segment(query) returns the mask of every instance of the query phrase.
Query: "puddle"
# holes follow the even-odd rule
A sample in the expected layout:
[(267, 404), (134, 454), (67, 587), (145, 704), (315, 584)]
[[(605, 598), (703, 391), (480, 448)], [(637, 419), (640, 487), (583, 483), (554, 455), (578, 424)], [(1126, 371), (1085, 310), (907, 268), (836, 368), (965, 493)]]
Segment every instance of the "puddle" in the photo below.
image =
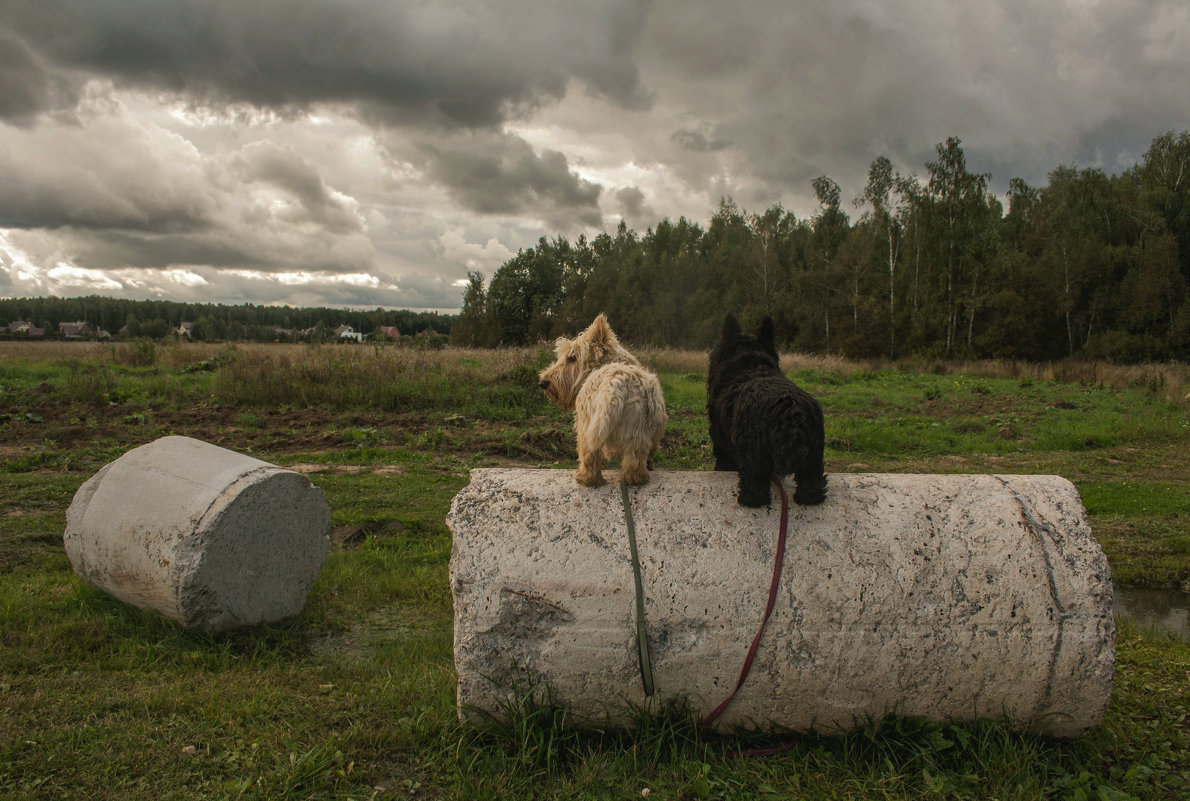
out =
[(1142, 627), (1172, 633), (1183, 639), (1190, 639), (1190, 593), (1175, 591), (1121, 587), (1115, 587), (1114, 613), (1118, 616), (1129, 619)]

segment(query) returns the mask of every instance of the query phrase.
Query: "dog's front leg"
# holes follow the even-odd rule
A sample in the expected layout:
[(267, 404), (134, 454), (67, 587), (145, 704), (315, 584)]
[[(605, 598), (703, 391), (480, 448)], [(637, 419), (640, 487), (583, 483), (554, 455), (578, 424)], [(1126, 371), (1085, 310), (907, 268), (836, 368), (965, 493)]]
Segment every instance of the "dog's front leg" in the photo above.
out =
[(715, 461), (714, 470), (719, 471), (737, 471), (739, 468), (733, 447), (728, 436), (721, 431), (719, 426), (712, 424), (710, 428), (710, 436), (712, 443), (712, 450)]

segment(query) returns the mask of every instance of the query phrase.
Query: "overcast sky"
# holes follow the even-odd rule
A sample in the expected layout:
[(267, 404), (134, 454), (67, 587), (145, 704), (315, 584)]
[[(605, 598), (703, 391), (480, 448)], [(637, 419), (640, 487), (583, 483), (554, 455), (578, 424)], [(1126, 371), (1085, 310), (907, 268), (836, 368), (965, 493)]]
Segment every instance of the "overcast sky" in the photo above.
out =
[(666, 216), (706, 224), (724, 195), (751, 212), (779, 203), (802, 218), (815, 212), (810, 180), (825, 173), (839, 183), (847, 203), (862, 190), (870, 162), (883, 154), (904, 174), (923, 175), (937, 143), (958, 135), (972, 171), (991, 173), (998, 193), (1016, 176), (1036, 186), (1063, 163), (1118, 173), (1135, 163), (1160, 133), (1190, 129), (1190, 4), (1185, 0), (834, 0), (830, 2), (674, 0), (456, 0), (0, 0), (0, 296), (100, 294), (131, 298), (455, 310), (469, 269), (488, 275), (537, 238), (613, 232), (622, 219), (640, 234)]

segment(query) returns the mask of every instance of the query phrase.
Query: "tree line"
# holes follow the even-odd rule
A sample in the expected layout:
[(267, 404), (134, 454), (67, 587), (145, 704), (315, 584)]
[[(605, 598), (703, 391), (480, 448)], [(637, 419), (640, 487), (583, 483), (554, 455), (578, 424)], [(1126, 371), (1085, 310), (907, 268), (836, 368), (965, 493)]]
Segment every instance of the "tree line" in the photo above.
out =
[(47, 338), (59, 337), (59, 324), (66, 322), (87, 322), (94, 331), (102, 330), (115, 337), (161, 339), (174, 335), (183, 321), (192, 324), (187, 335), (190, 339), (206, 341), (331, 341), (338, 326), (347, 325), (366, 336), (374, 333), (382, 326), (395, 326), (404, 337), (426, 333), (442, 336), (449, 335), (455, 316), (426, 312), (377, 309), (369, 311), (315, 307), (310, 308), (246, 304), (234, 305), (178, 302), (163, 300), (130, 300), (93, 295), (79, 298), (43, 297), (0, 299), (0, 334), (11, 322), (24, 321), (44, 330)]
[(804, 351), (859, 357), (936, 357), (1050, 359), (1077, 357), (1129, 362), (1190, 358), (1190, 131), (1156, 136), (1139, 164), (1116, 176), (1095, 168), (1057, 167), (1042, 188), (1011, 179), (1006, 208), (989, 189), (990, 174), (970, 172), (958, 137), (938, 144), (923, 177), (899, 175), (885, 156), (875, 159), (849, 216), (837, 182), (823, 175), (811, 182), (819, 206), (810, 219), (798, 219), (779, 204), (753, 214), (725, 198), (705, 228), (686, 219), (663, 220), (640, 236), (625, 226), (591, 239), (543, 238), (504, 263), (488, 280), (472, 271), (451, 341), (477, 347), (523, 344), (577, 332), (603, 311), (628, 342), (704, 349), (713, 342), (725, 312), (735, 312), (747, 325), (771, 314), (783, 345)]

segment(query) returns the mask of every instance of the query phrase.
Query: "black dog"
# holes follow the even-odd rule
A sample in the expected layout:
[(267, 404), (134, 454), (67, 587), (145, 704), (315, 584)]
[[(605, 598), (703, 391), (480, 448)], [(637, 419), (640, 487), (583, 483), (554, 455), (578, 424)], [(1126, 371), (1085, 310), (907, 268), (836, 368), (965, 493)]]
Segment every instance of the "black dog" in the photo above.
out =
[(771, 481), (793, 474), (796, 480), (795, 502), (805, 505), (819, 504), (825, 500), (827, 479), (824, 473), (824, 428), (822, 408), (816, 400), (781, 373), (771, 318), (763, 320), (757, 337), (743, 335), (734, 316), (727, 315), (720, 340), (711, 353), (707, 386), (709, 424), (716, 470), (739, 472), (738, 504), (746, 507), (769, 506)]

